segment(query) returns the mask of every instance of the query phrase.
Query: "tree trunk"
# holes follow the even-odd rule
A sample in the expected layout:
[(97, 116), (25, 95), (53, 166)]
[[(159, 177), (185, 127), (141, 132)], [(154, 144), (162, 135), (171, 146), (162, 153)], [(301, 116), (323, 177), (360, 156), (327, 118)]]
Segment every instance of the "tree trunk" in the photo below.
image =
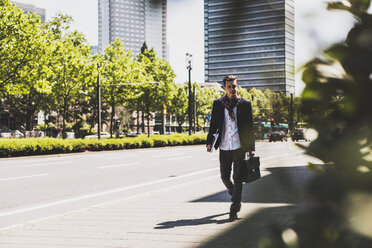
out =
[(137, 108), (137, 134), (139, 134), (139, 111)]
[(199, 119), (197, 114), (196, 116), (196, 123), (197, 131), (199, 131)]
[(64, 129), (66, 129), (66, 125), (67, 111), (67, 101), (68, 100), (64, 99), (63, 115), (62, 117), (63, 119), (62, 133), (62, 137), (63, 139), (67, 138), (66, 130)]
[(31, 131), (32, 131), (33, 127), (33, 114), (34, 114), (30, 105), (32, 105), (32, 104), (29, 100), (29, 103), (25, 106), (27, 106), (26, 113), (26, 130)]
[(145, 112), (143, 111), (141, 111), (142, 118), (141, 127), (142, 132), (145, 132)]
[(28, 131), (32, 131), (33, 125), (33, 115), (34, 114), (30, 113), (29, 109), (27, 109), (26, 116), (26, 130)]
[(113, 128), (113, 124), (115, 113), (115, 105), (114, 100), (111, 104), (111, 111), (110, 126), (110, 138), (112, 138)]
[(150, 137), (150, 116), (151, 114), (149, 108), (147, 108), (147, 127), (148, 137)]

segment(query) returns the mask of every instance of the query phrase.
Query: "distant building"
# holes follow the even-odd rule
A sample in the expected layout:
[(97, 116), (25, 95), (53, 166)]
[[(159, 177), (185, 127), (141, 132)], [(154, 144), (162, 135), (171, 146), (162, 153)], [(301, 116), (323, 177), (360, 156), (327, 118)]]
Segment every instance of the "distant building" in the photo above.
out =
[(278, 92), (282, 91), (288, 94), (295, 91), (294, 70), (294, 0), (244, 0), (240, 1), (232, 0), (204, 0), (205, 46), (205, 81), (222, 83), (222, 79), (228, 74), (232, 74), (238, 77), (239, 85), (247, 89), (254, 88), (263, 90), (268, 89), (272, 91)]
[(140, 53), (143, 43), (146, 42), (148, 48), (153, 47), (158, 56), (163, 59), (167, 60), (166, 26), (167, 4), (167, 0), (98, 0), (99, 38), (98, 51), (103, 54), (105, 48), (112, 42), (116, 40), (116, 38), (120, 38), (128, 50), (132, 50), (133, 55)]
[(38, 8), (34, 5), (30, 4), (19, 3), (15, 1), (12, 1), (17, 7), (21, 9), (27, 14), (34, 14), (34, 13), (40, 16), (41, 20), (41, 23), (45, 23), (46, 17), (46, 10), (42, 8)]

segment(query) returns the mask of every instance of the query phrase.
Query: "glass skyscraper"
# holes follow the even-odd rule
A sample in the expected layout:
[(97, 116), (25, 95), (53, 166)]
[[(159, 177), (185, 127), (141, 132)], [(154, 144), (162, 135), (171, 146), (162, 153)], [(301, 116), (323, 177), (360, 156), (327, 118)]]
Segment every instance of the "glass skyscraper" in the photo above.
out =
[(106, 46), (107, 46), (117, 38), (120, 38), (128, 50), (131, 50), (134, 55), (139, 53), (144, 42), (146, 42), (148, 48), (153, 47), (159, 58), (167, 60), (166, 27), (167, 0), (98, 0), (99, 22), (99, 43), (98, 47), (101, 54)]
[(250, 89), (255, 88), (263, 90), (268, 89), (277, 92), (282, 91), (288, 94), (295, 91), (294, 70), (294, 0), (204, 0), (205, 62), (205, 82), (222, 82), (223, 77), (229, 74), (237, 75), (240, 86)]

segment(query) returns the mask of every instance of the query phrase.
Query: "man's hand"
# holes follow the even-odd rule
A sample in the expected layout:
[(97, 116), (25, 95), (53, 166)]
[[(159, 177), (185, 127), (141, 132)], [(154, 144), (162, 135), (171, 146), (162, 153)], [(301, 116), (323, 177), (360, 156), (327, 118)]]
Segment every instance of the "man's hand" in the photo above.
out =
[(209, 143), (209, 145), (207, 145), (207, 152), (211, 152), (212, 147)]
[(248, 151), (248, 155), (250, 156), (254, 156), (255, 155), (255, 151)]

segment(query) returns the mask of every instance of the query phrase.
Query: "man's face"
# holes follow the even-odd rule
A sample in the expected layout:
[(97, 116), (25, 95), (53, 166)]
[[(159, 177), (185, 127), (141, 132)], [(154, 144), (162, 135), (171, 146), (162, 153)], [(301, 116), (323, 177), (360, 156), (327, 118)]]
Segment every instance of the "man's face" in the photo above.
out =
[(223, 87), (225, 91), (227, 96), (229, 99), (236, 98), (237, 96), (237, 90), (238, 86), (237, 84), (237, 80), (233, 80), (235, 81), (228, 81), (226, 82), (224, 87)]

